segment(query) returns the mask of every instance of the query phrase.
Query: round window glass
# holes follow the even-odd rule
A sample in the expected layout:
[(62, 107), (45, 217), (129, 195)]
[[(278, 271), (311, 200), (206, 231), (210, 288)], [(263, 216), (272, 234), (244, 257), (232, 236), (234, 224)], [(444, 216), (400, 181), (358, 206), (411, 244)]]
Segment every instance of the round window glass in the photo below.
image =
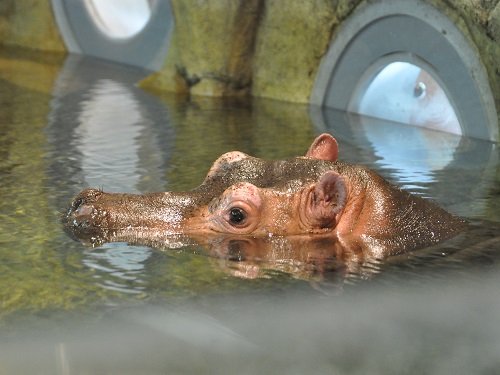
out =
[(94, 22), (104, 34), (112, 38), (124, 39), (132, 37), (141, 31), (146, 25), (150, 19), (155, 0), (86, 0), (85, 5)]

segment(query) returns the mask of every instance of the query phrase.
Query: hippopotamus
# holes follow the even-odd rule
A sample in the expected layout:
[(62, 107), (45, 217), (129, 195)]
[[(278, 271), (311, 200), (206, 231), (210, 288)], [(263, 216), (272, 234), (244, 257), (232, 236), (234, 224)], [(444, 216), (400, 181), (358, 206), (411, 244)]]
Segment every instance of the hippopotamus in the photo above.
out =
[(454, 109), (445, 92), (431, 74), (418, 66), (404, 62), (395, 62), (386, 66), (371, 82), (358, 102), (354, 101), (351, 105), (353, 111), (364, 115), (433, 129), (455, 134), (462, 134), (462, 130)]
[(64, 219), (66, 229), (79, 240), (94, 245), (106, 242), (125, 242), (167, 247), (180, 246), (188, 241), (211, 246), (218, 244), (268, 243), (281, 238), (304, 247), (304, 243), (327, 243), (338, 254), (341, 250), (353, 254), (361, 254), (379, 258), (429, 246), (450, 238), (462, 231), (466, 224), (464, 220), (449, 213), (430, 200), (415, 196), (390, 183), (373, 171), (363, 166), (349, 164), (338, 160), (338, 143), (332, 135), (326, 133), (318, 136), (304, 155), (284, 160), (265, 160), (237, 151), (225, 153), (214, 162), (201, 185), (187, 192), (159, 192), (143, 194), (111, 193), (91, 188), (84, 190), (73, 199)]

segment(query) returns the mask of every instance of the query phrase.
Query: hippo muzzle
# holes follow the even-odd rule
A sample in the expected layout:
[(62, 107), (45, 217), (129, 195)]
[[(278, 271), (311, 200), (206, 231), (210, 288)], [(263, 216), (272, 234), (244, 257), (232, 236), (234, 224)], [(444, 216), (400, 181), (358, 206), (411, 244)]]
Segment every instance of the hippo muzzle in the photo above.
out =
[(104, 192), (97, 189), (86, 189), (78, 194), (72, 201), (63, 219), (64, 226), (68, 234), (72, 237), (87, 242), (93, 238), (105, 238), (105, 228), (107, 227), (106, 212), (105, 210), (99, 210), (94, 206)]
[(135, 194), (107, 193), (97, 189), (85, 189), (73, 199), (63, 219), (65, 230), (72, 237), (81, 241), (95, 246), (103, 242), (118, 241), (123, 237), (160, 236), (183, 234), (182, 223), (186, 217), (193, 213), (194, 206), (194, 200), (186, 194), (162, 193), (152, 193), (143, 195)]

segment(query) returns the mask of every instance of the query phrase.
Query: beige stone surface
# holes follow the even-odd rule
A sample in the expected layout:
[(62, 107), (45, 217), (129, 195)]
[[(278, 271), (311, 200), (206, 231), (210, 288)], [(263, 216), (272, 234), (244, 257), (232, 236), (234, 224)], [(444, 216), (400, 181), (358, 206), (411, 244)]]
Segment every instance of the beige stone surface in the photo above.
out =
[(184, 92), (188, 91), (192, 94), (217, 96), (247, 93), (251, 82), (251, 75), (253, 42), (256, 34), (255, 28), (258, 21), (263, 0), (222, 0), (216, 1), (172, 0), (175, 23), (175, 27), (167, 59), (162, 70), (144, 81), (142, 85), (146, 87)]
[(500, 2), (499, 2), (489, 15), (488, 20), (488, 31), (491, 37), (498, 43), (500, 43)]
[(45, 51), (62, 52), (67, 51), (59, 33), (52, 10), (50, 0), (45, 0), (41, 1), (37, 0), (0, 0), (0, 44), (10, 45)]
[(332, 31), (354, 7), (356, 1), (343, 2), (334, 2), (318, 0), (290, 2), (285, 0), (271, 0), (266, 2), (264, 14), (258, 32), (253, 71), (253, 79), (252, 94), (256, 96), (274, 98), (297, 102), (307, 102), (310, 94), (320, 59), (328, 48)]

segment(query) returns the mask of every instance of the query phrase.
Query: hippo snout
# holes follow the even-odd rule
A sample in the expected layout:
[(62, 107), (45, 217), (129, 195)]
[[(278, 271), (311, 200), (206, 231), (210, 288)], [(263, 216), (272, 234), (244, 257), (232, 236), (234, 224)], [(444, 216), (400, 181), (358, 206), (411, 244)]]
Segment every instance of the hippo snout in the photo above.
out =
[(73, 199), (69, 208), (67, 212), (67, 218), (73, 217), (86, 216), (92, 213), (93, 207), (92, 205), (97, 202), (99, 198), (102, 194), (102, 191), (95, 189), (86, 189), (80, 193)]
[(101, 234), (102, 213), (96, 206), (96, 204), (103, 193), (97, 189), (86, 189), (78, 194), (72, 201), (66, 213), (63, 218), (63, 222), (66, 230), (72, 237), (85, 238), (85, 237), (94, 238)]

